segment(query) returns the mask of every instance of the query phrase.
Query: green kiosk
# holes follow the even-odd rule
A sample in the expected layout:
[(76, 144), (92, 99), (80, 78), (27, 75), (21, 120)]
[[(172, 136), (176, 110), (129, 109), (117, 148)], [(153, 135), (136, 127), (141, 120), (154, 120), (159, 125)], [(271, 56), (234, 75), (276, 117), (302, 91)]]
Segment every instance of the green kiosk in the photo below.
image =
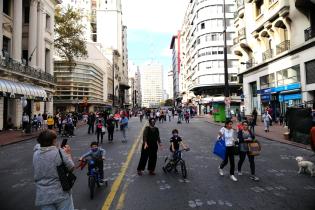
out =
[(217, 122), (225, 122), (226, 118), (225, 113), (225, 106), (224, 102), (213, 102), (213, 113), (214, 121)]

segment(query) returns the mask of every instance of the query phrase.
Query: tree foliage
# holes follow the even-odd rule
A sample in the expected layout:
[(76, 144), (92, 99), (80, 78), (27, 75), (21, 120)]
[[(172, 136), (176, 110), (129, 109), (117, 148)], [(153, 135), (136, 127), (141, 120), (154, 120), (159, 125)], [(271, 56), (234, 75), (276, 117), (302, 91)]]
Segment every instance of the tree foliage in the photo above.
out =
[(164, 104), (166, 106), (173, 106), (174, 104), (173, 100), (171, 99), (167, 99)]
[(66, 9), (60, 8), (62, 7), (57, 7), (55, 11), (55, 25), (54, 29), (55, 31), (54, 46), (58, 55), (68, 63), (70, 67), (74, 64), (75, 58), (79, 58), (86, 57), (87, 55), (86, 42), (84, 38), (84, 27), (81, 22), (82, 16), (79, 11), (76, 10), (71, 7), (67, 7)]

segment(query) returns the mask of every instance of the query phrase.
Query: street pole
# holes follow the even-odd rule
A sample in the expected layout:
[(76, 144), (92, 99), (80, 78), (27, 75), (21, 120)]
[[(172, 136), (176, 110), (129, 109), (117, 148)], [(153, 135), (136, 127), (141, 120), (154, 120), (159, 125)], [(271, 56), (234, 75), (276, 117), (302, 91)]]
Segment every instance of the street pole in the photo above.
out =
[(112, 89), (113, 93), (112, 96), (113, 94), (112, 103), (112, 109), (114, 112), (115, 102), (115, 69), (114, 60), (115, 52), (113, 49), (112, 56), (113, 56), (112, 59), (112, 69), (113, 81), (113, 85)]
[(223, 35), (224, 41), (224, 71), (225, 87), (224, 91), (225, 101), (225, 112), (226, 116), (230, 116), (228, 114), (230, 108), (230, 104), (226, 102), (228, 101), (231, 102), (228, 99), (230, 95), (229, 85), (228, 78), (228, 70), (227, 53), (227, 44), (226, 29), (227, 31), (226, 22), (226, 15), (225, 0), (223, 0), (223, 15), (224, 21), (223, 19), (224, 25), (224, 31)]

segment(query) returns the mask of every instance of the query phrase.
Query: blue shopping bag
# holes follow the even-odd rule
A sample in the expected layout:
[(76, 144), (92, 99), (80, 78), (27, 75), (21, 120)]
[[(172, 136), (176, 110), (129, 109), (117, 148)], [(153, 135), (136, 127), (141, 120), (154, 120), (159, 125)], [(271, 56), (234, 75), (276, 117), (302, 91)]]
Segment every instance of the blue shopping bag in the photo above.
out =
[(225, 142), (223, 138), (220, 138), (220, 139), (216, 141), (214, 148), (213, 153), (220, 157), (220, 158), (224, 160), (225, 158), (226, 151), (226, 147)]

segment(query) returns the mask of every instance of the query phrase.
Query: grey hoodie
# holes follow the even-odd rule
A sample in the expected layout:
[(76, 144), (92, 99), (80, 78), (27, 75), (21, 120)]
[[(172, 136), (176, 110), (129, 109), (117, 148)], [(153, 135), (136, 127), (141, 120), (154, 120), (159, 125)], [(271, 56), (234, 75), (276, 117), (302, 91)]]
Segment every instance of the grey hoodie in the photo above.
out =
[[(36, 188), (36, 194), (35, 205), (38, 206), (53, 204), (58, 203), (66, 199), (70, 198), (71, 192), (65, 192), (62, 188), (59, 179), (56, 167), (61, 164), (61, 159), (58, 150), (56, 146), (45, 147), (41, 147), (37, 144), (34, 148), (33, 162), (34, 172), (34, 177)], [(73, 169), (74, 165), (73, 161), (68, 157), (62, 149), (60, 149), (64, 161), (68, 169)]]

